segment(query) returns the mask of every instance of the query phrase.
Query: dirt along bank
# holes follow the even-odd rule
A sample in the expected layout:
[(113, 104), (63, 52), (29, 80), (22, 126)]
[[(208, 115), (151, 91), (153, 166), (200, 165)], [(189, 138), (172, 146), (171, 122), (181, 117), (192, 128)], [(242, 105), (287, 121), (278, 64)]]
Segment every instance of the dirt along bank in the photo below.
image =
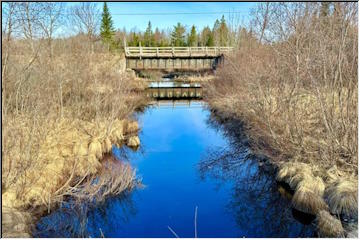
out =
[[(3, 99), (2, 192), (2, 237), (31, 237), (35, 221), (40, 217), (46, 215), (62, 203), (71, 201), (76, 204), (90, 203), (94, 204), (102, 202), (107, 197), (131, 190), (138, 184), (134, 171), (129, 163), (111, 156), (112, 146), (137, 148), (140, 143), (138, 136), (139, 126), (132, 116), (135, 109), (145, 105), (147, 101), (142, 93), (146, 85), (136, 77), (133, 71), (125, 69), (124, 57), (118, 54), (95, 48), (95, 53), (82, 48), (74, 51), (63, 51), (48, 61), (46, 53), (40, 52), (36, 59), (21, 73), (16, 72), (18, 67), (26, 66), (27, 60), (33, 56), (26, 49), (22, 56), (10, 55), (3, 80)], [(18, 74), (25, 74), (31, 81), (17, 82)], [(12, 47), (17, 46), (18, 42), (12, 42)], [(58, 50), (55, 44), (54, 53)]]

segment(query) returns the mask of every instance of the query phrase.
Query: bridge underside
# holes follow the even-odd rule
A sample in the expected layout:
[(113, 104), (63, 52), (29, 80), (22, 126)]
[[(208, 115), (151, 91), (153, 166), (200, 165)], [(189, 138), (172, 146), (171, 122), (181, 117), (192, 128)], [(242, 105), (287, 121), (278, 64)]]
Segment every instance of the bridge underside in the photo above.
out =
[(151, 98), (160, 100), (161, 99), (202, 99), (203, 95), (203, 89), (200, 87), (161, 87), (157, 88), (155, 87), (151, 87), (146, 90), (146, 95)]
[(179, 71), (195, 71), (212, 70), (216, 69), (217, 65), (223, 64), (223, 56), (215, 57), (191, 58), (136, 58), (126, 57), (126, 67), (135, 70), (156, 70)]

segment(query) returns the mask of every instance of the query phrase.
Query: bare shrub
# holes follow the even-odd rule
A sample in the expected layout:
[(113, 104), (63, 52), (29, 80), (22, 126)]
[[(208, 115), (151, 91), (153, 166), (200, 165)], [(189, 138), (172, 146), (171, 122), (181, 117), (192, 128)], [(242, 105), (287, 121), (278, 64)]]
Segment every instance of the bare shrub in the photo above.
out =
[[(231, 112), (247, 122), (253, 148), (269, 156), (275, 161), (295, 161), (315, 164), (327, 169), (336, 166), (349, 174), (357, 174), (357, 51), (357, 5), (350, 3), (337, 3), (324, 15), (319, 14), (323, 5), (315, 3), (270, 3), (271, 13), (264, 11), (267, 15), (260, 15), (255, 23), (267, 22), (264, 30), (259, 33), (266, 42), (260, 43), (251, 31), (233, 56), (228, 56), (224, 68), (220, 69), (216, 80), (207, 85), (208, 100), (214, 107), (224, 111)], [(262, 24), (258, 29), (264, 29)]]
[[(254, 152), (266, 155), (279, 169), (277, 179), (288, 183), (295, 193), (292, 199), (293, 207), (311, 214), (316, 214), (323, 210), (329, 210), (335, 214), (342, 214), (357, 219), (357, 184), (358, 168), (357, 115), (358, 75), (357, 71), (358, 59), (357, 53), (358, 45), (357, 4), (349, 3), (266, 3), (261, 5), (254, 12), (251, 29), (244, 31), (236, 53), (226, 56), (224, 68), (218, 70), (216, 78), (206, 85), (207, 97), (211, 107), (217, 110), (220, 115), (235, 117), (245, 123), (245, 130), (250, 140), (251, 147)], [(327, 219), (320, 219), (319, 225), (327, 225)], [(330, 236), (341, 234), (341, 226)], [(331, 224), (325, 227), (319, 226), (325, 229), (331, 228)]]
[[(50, 208), (64, 200), (65, 196), (80, 184), (84, 184), (98, 173), (105, 173), (101, 162), (104, 154), (109, 153), (113, 144), (120, 146), (125, 142), (124, 121), (144, 99), (138, 90), (145, 87), (124, 70), (122, 56), (110, 51), (97, 40), (95, 29), (97, 19), (91, 19), (90, 26), (86, 25), (86, 35), (80, 33), (67, 38), (53, 37), (53, 33), (60, 23), (62, 6), (56, 3), (46, 4), (32, 2), (24, 3), (5, 4), (6, 29), (3, 24), (2, 53), (2, 114), (3, 133), (2, 138), (2, 170), (3, 176), (2, 181), (3, 205), (16, 208), (43, 207)], [(111, 183), (111, 188), (102, 190), (104, 195), (115, 194), (129, 186), (130, 182), (134, 180), (133, 172), (129, 166), (121, 165), (123, 175), (116, 178), (108, 172), (103, 176), (102, 184)], [(95, 6), (84, 4), (73, 10), (82, 9), (91, 13)], [(91, 198), (93, 190), (81, 193), (83, 200), (86, 194)], [(50, 11), (53, 15), (45, 14)]]

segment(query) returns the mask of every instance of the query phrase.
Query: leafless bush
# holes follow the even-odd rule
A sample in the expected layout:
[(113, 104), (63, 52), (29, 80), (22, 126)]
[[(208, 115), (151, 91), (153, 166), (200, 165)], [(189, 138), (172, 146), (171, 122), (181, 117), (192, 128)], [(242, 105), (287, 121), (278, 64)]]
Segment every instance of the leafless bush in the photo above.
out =
[(247, 32), (247, 39), (242, 42), (236, 54), (227, 58), (225, 67), (219, 72), (217, 79), (207, 87), (210, 103), (218, 109), (235, 114), (247, 122), (253, 148), (269, 156), (276, 161), (296, 161), (315, 164), (327, 169), (336, 166), (348, 174), (357, 174), (357, 33), (357, 5), (352, 3), (335, 3), (327, 6), (317, 3), (271, 3), (263, 5), (255, 12), (253, 26), (256, 38), (252, 32)]
[[(124, 71), (122, 56), (109, 52), (107, 48), (95, 39), (95, 19), (90, 19), (91, 23), (86, 30), (86, 35), (80, 33), (66, 38), (54, 38), (54, 31), (62, 22), (62, 5), (57, 3), (7, 3), (4, 7), (4, 16), (2, 46), (2, 120), (3, 127), (2, 144), (2, 171), (3, 175), (2, 182), (4, 204), (15, 207), (27, 207), (41, 203), (48, 205), (62, 201), (62, 197), (57, 198), (59, 192), (69, 191), (75, 184), (83, 184), (82, 180), (89, 178), (94, 172), (86, 173), (85, 168), (98, 168), (98, 161), (104, 153), (109, 152), (109, 145), (119, 143), (123, 134), (122, 124), (119, 120), (129, 117), (132, 111), (143, 101), (143, 97), (135, 90), (143, 87)], [(72, 148), (80, 141), (84, 141), (86, 151), (95, 156), (80, 159), (70, 158), (77, 155)], [(114, 189), (108, 189), (109, 194), (116, 193), (116, 188), (127, 181), (117, 183), (115, 178), (104, 179), (104, 184), (114, 180), (117, 185), (113, 185)], [(103, 134), (91, 133), (87, 126), (98, 126), (96, 130), (104, 130)], [(133, 181), (133, 176), (128, 174), (131, 169), (127, 167), (123, 177)], [(40, 192), (47, 192), (47, 195), (34, 199)], [(84, 8), (90, 11), (95, 7), (84, 4)], [(67, 186), (63, 189), (53, 189), (54, 186)], [(119, 123), (118, 129), (114, 129), (114, 123)], [(88, 161), (85, 167), (78, 164)], [(84, 135), (84, 139), (73, 139)], [(73, 172), (75, 177), (68, 181)], [(66, 159), (67, 165), (62, 166)], [(96, 147), (95, 152), (90, 152)]]

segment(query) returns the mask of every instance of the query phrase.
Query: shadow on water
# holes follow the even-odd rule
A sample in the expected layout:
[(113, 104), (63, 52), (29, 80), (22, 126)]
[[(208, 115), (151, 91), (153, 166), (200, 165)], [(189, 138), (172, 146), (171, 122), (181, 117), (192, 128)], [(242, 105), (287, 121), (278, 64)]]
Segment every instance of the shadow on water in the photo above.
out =
[(198, 165), (199, 172), (202, 179), (209, 177), (217, 179), (219, 184), (231, 181), (233, 181), (232, 196), (227, 205), (228, 210), (235, 218), (242, 235), (248, 237), (314, 237), (314, 228), (312, 224), (313, 218), (309, 219), (309, 216), (304, 216), (299, 212), (291, 208), (291, 199), (284, 197), (284, 192), (279, 191), (281, 187), (277, 183), (274, 177), (275, 171), (264, 159), (257, 157), (250, 153), (247, 138), (241, 131), (242, 127), (241, 123), (233, 121), (219, 123), (219, 119), (212, 114), (207, 122), (212, 127), (218, 129), (223, 133), (230, 143), (227, 147), (215, 148), (209, 148)]
[[(126, 224), (132, 216), (136, 215), (136, 209), (134, 206), (132, 199), (132, 193), (124, 193), (122, 195), (110, 198), (103, 203), (95, 206), (96, 208), (85, 205), (76, 205), (65, 202), (60, 208), (49, 215), (41, 218), (37, 223), (33, 232), (33, 237), (50, 238), (67, 238), (90, 237), (104, 237), (103, 232), (112, 227), (111, 223), (115, 222)], [(108, 210), (114, 208), (114, 207), (120, 211), (116, 214)], [(96, 227), (100, 224), (107, 227), (100, 228)]]
[(148, 108), (137, 116), (143, 124), (140, 136), (142, 143), (139, 151), (133, 152), (126, 148), (114, 149), (113, 153), (122, 159), (129, 158), (142, 176), (146, 187), (129, 193), (107, 199), (104, 203), (95, 207), (80, 206), (76, 208), (69, 203), (39, 220), (36, 226), (34, 237), (175, 237), (167, 228), (168, 225), (181, 237), (194, 237), (194, 208), (198, 205), (198, 237), (314, 237), (314, 228), (311, 221), (308, 221), (291, 209), (291, 195), (275, 182), (275, 170), (267, 163), (265, 157), (251, 155), (246, 137), (241, 130), (242, 126), (237, 122), (222, 122), (213, 114), (206, 110), (202, 102), (194, 105), (181, 102), (176, 104), (172, 102), (165, 104), (159, 102), (155, 107)]

